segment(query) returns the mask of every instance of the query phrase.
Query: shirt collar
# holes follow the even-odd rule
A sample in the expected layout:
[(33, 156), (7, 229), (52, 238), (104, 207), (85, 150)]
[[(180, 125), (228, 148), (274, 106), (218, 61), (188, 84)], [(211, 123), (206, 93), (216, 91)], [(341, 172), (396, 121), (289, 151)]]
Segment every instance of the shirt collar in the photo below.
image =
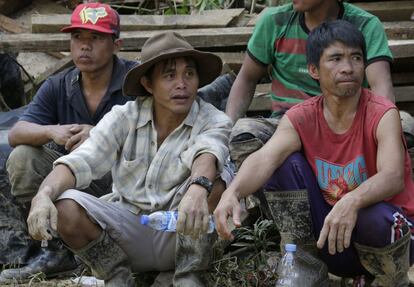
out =
[[(137, 98), (136, 100), (138, 104), (138, 106), (141, 106), (139, 113), (139, 116), (137, 124), (137, 128), (140, 128), (146, 125), (148, 122), (153, 121), (153, 112), (152, 108), (153, 100), (152, 96), (147, 96), (149, 97), (141, 98)], [(193, 127), (195, 125), (198, 113), (200, 108), (199, 105), (199, 101), (200, 101), (198, 97), (194, 101), (186, 118), (184, 119), (183, 124), (189, 126)]]
[(115, 55), (113, 57), (113, 68), (111, 82), (107, 92), (106, 95), (111, 95), (115, 92), (122, 89), (122, 88), (124, 77), (129, 69), (129, 67), (127, 67), (126, 63), (122, 61)]
[(193, 127), (195, 125), (198, 113), (199, 113), (199, 99), (196, 95), (196, 98), (193, 103), (190, 109), (189, 113), (185, 119), (184, 118), (183, 124), (186, 125)]
[(140, 128), (144, 126), (149, 122), (153, 122), (152, 104), (153, 100), (152, 96), (148, 96), (143, 98), (137, 97), (136, 101), (139, 108), (139, 113), (137, 125), (137, 128)]
[[(129, 69), (125, 62), (121, 61), (116, 55), (113, 55), (113, 69), (112, 73), (111, 82), (105, 95), (104, 100), (115, 92), (122, 89), (123, 80), (124, 76)], [(70, 95), (79, 90), (79, 85), (80, 85), (79, 81), (81, 76), (80, 71), (76, 66), (73, 71), (70, 75), (70, 79), (71, 87)]]

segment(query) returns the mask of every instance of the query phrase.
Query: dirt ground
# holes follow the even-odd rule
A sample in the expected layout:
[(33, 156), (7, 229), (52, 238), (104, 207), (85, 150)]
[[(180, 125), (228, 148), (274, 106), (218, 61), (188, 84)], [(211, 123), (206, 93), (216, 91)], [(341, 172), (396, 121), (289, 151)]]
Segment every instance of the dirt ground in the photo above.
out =
[[(0, 287), (8, 287), (12, 286), (21, 287), (69, 287), (82, 286), (74, 283), (72, 283), (70, 279), (53, 279), (55, 280), (42, 281), (36, 280), (32, 280), (34, 281), (24, 284), (18, 284), (18, 283), (10, 285), (0, 285)], [(331, 282), (330, 286), (333, 287), (341, 287), (340, 278), (333, 276), (331, 276)], [(414, 265), (409, 271), (410, 286), (414, 286)]]

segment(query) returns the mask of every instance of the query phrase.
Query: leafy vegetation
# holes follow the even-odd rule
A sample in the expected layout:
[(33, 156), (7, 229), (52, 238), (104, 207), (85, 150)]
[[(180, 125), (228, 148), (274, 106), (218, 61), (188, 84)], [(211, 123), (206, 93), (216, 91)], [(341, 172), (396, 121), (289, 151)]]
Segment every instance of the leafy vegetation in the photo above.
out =
[(235, 230), (235, 241), (223, 250), (224, 241), (218, 241), (215, 249), (218, 253), (211, 269), (206, 276), (208, 286), (212, 286), (216, 287), (221, 286), (226, 287), (239, 286), (243, 287), (260, 286), (264, 287), (269, 286), (274, 286), (276, 281), (276, 268), (279, 256), (279, 244), (280, 238), (273, 221), (259, 219), (250, 227), (242, 227)]

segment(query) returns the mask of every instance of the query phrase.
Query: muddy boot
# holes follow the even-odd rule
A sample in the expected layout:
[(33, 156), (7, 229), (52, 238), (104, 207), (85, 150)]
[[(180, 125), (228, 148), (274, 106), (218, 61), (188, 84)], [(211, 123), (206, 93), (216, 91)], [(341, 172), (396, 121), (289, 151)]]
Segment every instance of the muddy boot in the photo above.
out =
[(176, 261), (175, 272), (173, 281), (173, 285), (177, 287), (194, 287), (205, 286), (203, 278), (203, 271), (207, 270), (212, 259), (213, 255), (213, 249), (212, 247), (217, 237), (216, 233), (202, 235), (199, 239), (195, 240), (188, 236), (177, 233), (176, 240)]
[(297, 258), (300, 265), (309, 282), (309, 287), (316, 287), (329, 286), (328, 268), (324, 262), (318, 258), (317, 253), (316, 241), (312, 232), (312, 226), (309, 202), (308, 201), (308, 195), (306, 190), (298, 190), (300, 191), (265, 192), (266, 199), (269, 205), (272, 216), (281, 236), (280, 249), (283, 253), (285, 244), (294, 242), (297, 246)]
[(410, 266), (409, 261), (411, 233), (408, 230), (407, 233), (400, 239), (389, 245), (382, 248), (376, 248), (355, 243), (354, 244), (359, 256), (361, 263), (366, 270), (372, 274), (375, 278), (371, 285), (372, 286), (385, 286), (402, 287), (409, 286), (408, 271)]
[(79, 250), (74, 250), (74, 252), (84, 263), (90, 267), (94, 276), (105, 281), (105, 287), (131, 287), (136, 286), (132, 275), (131, 268), (127, 255), (125, 253), (113, 239), (104, 231), (103, 231), (99, 238), (91, 242), (86, 246)]

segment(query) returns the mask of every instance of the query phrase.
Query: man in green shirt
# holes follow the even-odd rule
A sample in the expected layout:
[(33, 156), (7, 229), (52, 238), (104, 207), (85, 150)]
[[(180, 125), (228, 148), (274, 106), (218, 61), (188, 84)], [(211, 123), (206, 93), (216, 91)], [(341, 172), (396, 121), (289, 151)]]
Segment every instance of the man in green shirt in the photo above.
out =
[(270, 64), (272, 68), (272, 111), (274, 116), (281, 115), (293, 105), (313, 96), (320, 94), (318, 83), (312, 79), (308, 73), (306, 64), (305, 47), (309, 32), (321, 23), (327, 20), (342, 19), (352, 23), (363, 33), (366, 40), (367, 51), (366, 82), (374, 93), (385, 97), (394, 102), (394, 97), (390, 72), (390, 62), (392, 62), (392, 56), (383, 27), (378, 18), (351, 4), (335, 0), (293, 0), (292, 4), (276, 7), (268, 8), (261, 17), (256, 25), (254, 33), (249, 41), (246, 55), (241, 69), (232, 88), (226, 108), (226, 112), (235, 122), (246, 113), (253, 96), (256, 84), (266, 73)]

